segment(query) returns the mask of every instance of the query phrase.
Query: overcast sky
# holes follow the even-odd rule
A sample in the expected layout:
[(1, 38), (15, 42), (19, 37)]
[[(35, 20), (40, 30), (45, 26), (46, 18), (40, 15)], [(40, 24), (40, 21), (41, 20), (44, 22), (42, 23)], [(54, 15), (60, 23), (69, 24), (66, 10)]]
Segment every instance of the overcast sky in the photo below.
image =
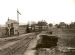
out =
[(27, 23), (29, 21), (35, 21), (36, 22), (40, 20), (45, 20), (49, 23), (55, 23), (53, 24), (57, 23), (62, 22), (60, 21), (68, 23), (73, 22), (75, 21), (75, 0), (0, 0), (0, 24), (4, 25), (8, 18), (9, 17), (11, 19), (17, 20), (17, 13), (16, 15), (17, 11), (16, 13), (17, 7), (19, 11), (22, 15), (19, 16), (20, 22), (21, 23)]

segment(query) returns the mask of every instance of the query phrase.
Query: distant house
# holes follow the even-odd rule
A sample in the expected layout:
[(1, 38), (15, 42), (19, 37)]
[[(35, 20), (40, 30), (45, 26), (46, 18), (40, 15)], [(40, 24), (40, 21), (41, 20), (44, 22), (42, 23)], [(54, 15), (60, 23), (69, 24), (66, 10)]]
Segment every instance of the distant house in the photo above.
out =
[(45, 31), (49, 28), (48, 27), (47, 25), (41, 25), (41, 26), (37, 24), (36, 23), (33, 27), (33, 31), (35, 28), (35, 31)]
[(48, 26), (46, 21), (45, 20), (43, 21), (39, 21), (38, 24), (40, 30), (45, 31), (48, 29)]
[(8, 31), (8, 35), (13, 35), (18, 34), (19, 24), (16, 20), (14, 20), (8, 19), (6, 23), (6, 26), (8, 30), (7, 33)]

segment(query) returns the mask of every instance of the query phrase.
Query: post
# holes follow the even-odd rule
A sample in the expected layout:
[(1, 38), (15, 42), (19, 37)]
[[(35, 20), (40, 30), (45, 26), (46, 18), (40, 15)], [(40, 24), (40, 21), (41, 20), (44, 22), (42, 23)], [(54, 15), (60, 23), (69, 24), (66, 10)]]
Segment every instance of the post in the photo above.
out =
[(18, 8), (17, 10), (17, 19), (19, 25), (19, 17)]
[(17, 15), (18, 27), (18, 36), (19, 34), (19, 13), (21, 16), (21, 14), (18, 10), (17, 8)]
[(17, 34), (19, 35), (19, 17), (18, 8), (17, 11), (17, 16), (18, 28)]

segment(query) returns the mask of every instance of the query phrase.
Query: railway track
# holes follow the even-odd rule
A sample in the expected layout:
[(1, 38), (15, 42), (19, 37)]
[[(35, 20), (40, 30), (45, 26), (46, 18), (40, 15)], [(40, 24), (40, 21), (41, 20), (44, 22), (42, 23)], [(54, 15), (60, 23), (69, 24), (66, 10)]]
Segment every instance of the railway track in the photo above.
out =
[(2, 51), (0, 51), (2, 53), (0, 55), (23, 55), (23, 53), (24, 53), (28, 46), (32, 39), (33, 40), (34, 39), (36, 35), (34, 34), (32, 35), (31, 33), (30, 35), (26, 35), (26, 37), (25, 37), (20, 40), (18, 40), (18, 42), (12, 46), (11, 46), (8, 48)]
[(16, 48), (13, 50), (12, 50), (5, 55), (23, 55), (24, 52), (27, 48), (29, 44), (32, 39), (27, 39), (21, 43), (24, 43), (22, 44), (17, 48)]

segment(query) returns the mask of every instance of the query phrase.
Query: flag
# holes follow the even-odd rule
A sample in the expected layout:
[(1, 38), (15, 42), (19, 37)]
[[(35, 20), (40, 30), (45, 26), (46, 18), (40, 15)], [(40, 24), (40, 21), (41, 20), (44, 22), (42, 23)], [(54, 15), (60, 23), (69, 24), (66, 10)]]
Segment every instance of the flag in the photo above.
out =
[(17, 13), (21, 15), (21, 14), (18, 10), (17, 8)]

